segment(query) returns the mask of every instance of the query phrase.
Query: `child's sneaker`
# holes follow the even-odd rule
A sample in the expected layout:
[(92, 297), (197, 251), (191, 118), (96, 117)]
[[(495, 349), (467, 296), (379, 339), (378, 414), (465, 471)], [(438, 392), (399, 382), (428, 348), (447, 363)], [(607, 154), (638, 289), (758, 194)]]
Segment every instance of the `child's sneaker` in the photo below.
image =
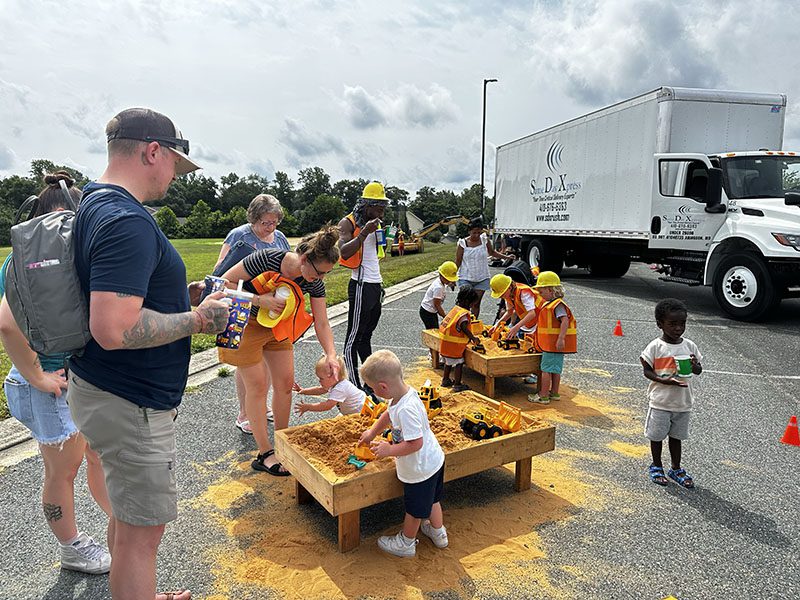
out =
[(448, 538), (446, 530), (444, 526), (437, 532), (432, 526), (429, 521), (426, 521), (421, 524), (420, 531), (432, 540), (433, 544), (438, 548), (442, 549), (448, 547)]
[(549, 397), (550, 400), (553, 401), (560, 401), (560, 395), (556, 393), (551, 393)]
[(529, 394), (528, 397), (529, 402), (541, 404), (545, 405), (550, 404), (550, 397), (544, 396), (537, 394)]
[(61, 568), (92, 574), (104, 574), (110, 572), (111, 562), (111, 556), (106, 548), (84, 533), (79, 533), (78, 539), (70, 545), (59, 545), (61, 557)]
[(416, 547), (418, 540), (414, 539), (411, 544), (407, 544), (401, 530), (401, 532), (393, 536), (382, 536), (377, 539), (377, 546), (386, 552), (399, 557), (414, 557), (416, 553)]

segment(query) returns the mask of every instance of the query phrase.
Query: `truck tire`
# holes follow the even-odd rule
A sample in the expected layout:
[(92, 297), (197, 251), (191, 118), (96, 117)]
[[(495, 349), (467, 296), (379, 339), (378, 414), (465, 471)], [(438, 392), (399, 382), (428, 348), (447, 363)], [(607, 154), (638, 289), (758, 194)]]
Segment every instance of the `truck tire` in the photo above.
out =
[(758, 256), (750, 253), (742, 253), (729, 256), (721, 260), (714, 274), (712, 286), (715, 298), (723, 312), (734, 319), (745, 321), (757, 321), (763, 318), (779, 303), (780, 299), (767, 266)]
[(593, 277), (612, 278), (619, 278), (624, 276), (630, 268), (631, 261), (629, 257), (617, 256), (600, 256), (589, 263), (589, 272)]
[(528, 263), (532, 268), (538, 266), (541, 271), (552, 271), (560, 275), (564, 265), (563, 252), (559, 245), (551, 239), (545, 238), (532, 238), (528, 245)]

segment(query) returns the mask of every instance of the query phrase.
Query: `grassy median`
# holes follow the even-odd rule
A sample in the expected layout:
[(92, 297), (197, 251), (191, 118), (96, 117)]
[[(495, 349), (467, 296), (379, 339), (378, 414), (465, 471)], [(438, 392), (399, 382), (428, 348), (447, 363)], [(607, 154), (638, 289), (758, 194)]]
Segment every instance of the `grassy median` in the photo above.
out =
[[(445, 260), (453, 260), (455, 256), (455, 246), (451, 244), (441, 244), (425, 243), (425, 253), (417, 254), (408, 254), (402, 257), (387, 257), (380, 263), (385, 286), (390, 286), (434, 270)], [(221, 239), (180, 239), (171, 241), (182, 257), (186, 266), (188, 281), (199, 280), (211, 272), (219, 254)], [(338, 266), (326, 279), (327, 302), (329, 306), (347, 301), (347, 287), (350, 273), (348, 269)], [(192, 341), (192, 353), (197, 352), (213, 347), (215, 338), (211, 335), (194, 335)], [(3, 349), (0, 353), (0, 374), (4, 377), (10, 368), (10, 360)], [(9, 417), (4, 391), (0, 388), (0, 420)], [(0, 265), (11, 249), (4, 246), (0, 251)], [(297, 241), (291, 238), (292, 245)]]

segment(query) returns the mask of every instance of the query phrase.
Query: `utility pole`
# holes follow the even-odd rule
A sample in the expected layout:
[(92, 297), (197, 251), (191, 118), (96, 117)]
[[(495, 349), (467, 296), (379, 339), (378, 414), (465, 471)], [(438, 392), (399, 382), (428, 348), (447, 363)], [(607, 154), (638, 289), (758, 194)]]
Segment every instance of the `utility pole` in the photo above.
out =
[(481, 217), (485, 219), (485, 197), (484, 174), (485, 150), (486, 109), (486, 88), (488, 83), (497, 82), (497, 79), (491, 78), (493, 79), (483, 79), (483, 107), (482, 128), (481, 149), (480, 182), (481, 204)]

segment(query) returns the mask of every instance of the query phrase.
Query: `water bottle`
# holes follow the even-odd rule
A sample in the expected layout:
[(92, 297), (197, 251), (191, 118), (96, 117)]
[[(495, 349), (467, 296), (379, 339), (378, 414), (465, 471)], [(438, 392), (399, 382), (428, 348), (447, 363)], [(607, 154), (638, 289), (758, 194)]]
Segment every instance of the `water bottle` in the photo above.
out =
[[(274, 297), (286, 300), (290, 296), (291, 292), (287, 285), (281, 285), (275, 290)], [(271, 319), (274, 319), (280, 316), (281, 313), (278, 313), (272, 310), (270, 310), (268, 314)]]
[(385, 231), (381, 226), (376, 229), (376, 235), (377, 245), (384, 247), (386, 246), (386, 242)]

